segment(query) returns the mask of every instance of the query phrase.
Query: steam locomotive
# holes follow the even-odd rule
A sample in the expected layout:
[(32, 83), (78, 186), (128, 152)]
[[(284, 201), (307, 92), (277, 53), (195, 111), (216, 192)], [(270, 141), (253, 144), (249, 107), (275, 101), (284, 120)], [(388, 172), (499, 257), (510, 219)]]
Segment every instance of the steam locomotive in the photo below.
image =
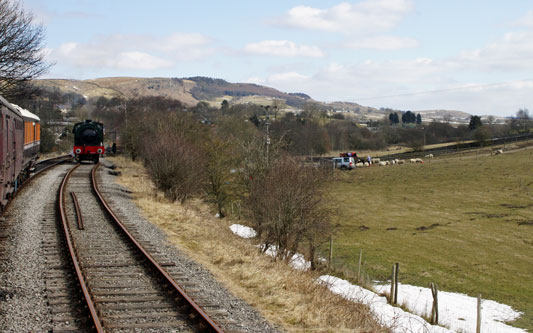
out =
[(0, 130), (0, 209), (4, 207), (9, 199), (17, 189), (20, 184), (28, 177), (35, 163), (39, 156), (40, 144), (40, 120), (38, 116), (16, 105), (10, 103), (0, 96), (0, 113), (1, 117)]
[(85, 120), (84, 122), (76, 123), (73, 128), (74, 140), (73, 152), (78, 161), (90, 160), (94, 162), (95, 164), (99, 162), (99, 157), (104, 153), (105, 149), (103, 142), (104, 128), (102, 123), (94, 122), (91, 120)]

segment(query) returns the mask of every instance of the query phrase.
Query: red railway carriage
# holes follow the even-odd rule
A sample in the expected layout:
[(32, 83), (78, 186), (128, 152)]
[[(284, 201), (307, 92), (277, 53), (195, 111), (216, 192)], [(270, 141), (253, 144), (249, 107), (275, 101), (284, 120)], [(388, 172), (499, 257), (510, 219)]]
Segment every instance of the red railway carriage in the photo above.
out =
[(16, 105), (12, 104), (21, 114), (23, 118), (24, 124), (24, 144), (23, 163), (24, 169), (30, 169), (39, 156), (40, 144), (40, 121), (39, 117), (32, 113)]
[(40, 131), (39, 118), (35, 115), (17, 106), (12, 105), (0, 96), (0, 185), (0, 208), (4, 207), (11, 196), (17, 189), (19, 185), (29, 174), (31, 168), (38, 157), (40, 145)]

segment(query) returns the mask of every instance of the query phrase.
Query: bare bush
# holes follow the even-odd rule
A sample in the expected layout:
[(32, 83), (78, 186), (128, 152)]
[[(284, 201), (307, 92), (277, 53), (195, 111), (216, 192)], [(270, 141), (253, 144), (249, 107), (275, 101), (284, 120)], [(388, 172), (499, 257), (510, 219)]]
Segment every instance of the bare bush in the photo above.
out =
[(145, 142), (146, 145), (143, 150), (143, 157), (150, 176), (158, 188), (164, 192), (166, 197), (173, 201), (176, 200), (184, 201), (192, 195), (200, 193), (205, 173), (204, 169), (201, 167), (203, 163), (203, 154), (192, 144), (187, 139), (183, 133), (165, 131), (156, 136), (149, 142)]
[[(329, 212), (324, 208), (322, 192), (322, 186), (327, 176), (322, 170), (303, 166), (294, 159), (287, 156), (283, 156), (272, 162), (271, 167), (267, 169), (263, 176), (252, 181), (249, 194), (246, 203), (252, 218), (254, 226), (261, 236), (261, 240), (265, 245), (265, 249), (272, 245), (276, 247), (278, 258), (289, 259), (298, 249), (303, 242), (307, 242), (310, 247), (312, 257), (316, 247), (324, 238), (329, 236), (331, 229), (329, 221)], [(310, 258), (314, 263), (314, 258)]]
[(138, 130), (135, 136), (136, 140), (140, 140), (139, 146), (136, 148), (143, 159), (150, 176), (158, 188), (162, 190), (168, 199), (184, 201), (191, 196), (202, 192), (205, 179), (205, 167), (207, 163), (204, 150), (196, 137), (201, 132), (197, 123), (185, 114), (171, 113), (158, 117), (156, 121), (152, 118), (144, 122), (137, 120)]

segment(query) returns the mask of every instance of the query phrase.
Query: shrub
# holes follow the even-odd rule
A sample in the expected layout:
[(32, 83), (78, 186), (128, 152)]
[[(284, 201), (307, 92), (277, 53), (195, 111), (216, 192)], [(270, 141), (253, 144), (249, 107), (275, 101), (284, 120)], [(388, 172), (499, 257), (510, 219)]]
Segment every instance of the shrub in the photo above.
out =
[(148, 173), (158, 188), (164, 192), (166, 197), (173, 201), (176, 200), (184, 201), (192, 195), (200, 193), (202, 189), (202, 183), (205, 176), (205, 169), (202, 167), (205, 161), (202, 153), (181, 133), (167, 129), (158, 133), (145, 142), (143, 149), (143, 156)]
[(249, 195), (245, 202), (253, 221), (254, 226), (265, 245), (265, 250), (272, 245), (276, 247), (278, 258), (289, 259), (298, 249), (303, 242), (307, 242), (309, 246), (311, 255), (310, 260), (315, 263), (314, 250), (324, 238), (328, 236), (331, 231), (329, 220), (329, 213), (323, 206), (322, 186), (327, 176), (324, 171), (310, 167), (305, 167), (289, 156), (283, 156), (272, 162), (271, 167), (267, 169), (263, 176), (253, 180), (251, 183)]

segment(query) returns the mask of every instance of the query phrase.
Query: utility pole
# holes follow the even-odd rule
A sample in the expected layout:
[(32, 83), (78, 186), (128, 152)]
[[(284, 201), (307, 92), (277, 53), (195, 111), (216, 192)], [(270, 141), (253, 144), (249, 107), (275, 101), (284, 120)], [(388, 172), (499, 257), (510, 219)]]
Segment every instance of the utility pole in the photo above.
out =
[(270, 123), (269, 122), (269, 118), (267, 115), (266, 120), (266, 124), (265, 122), (266, 128), (266, 149), (267, 159), (267, 163), (269, 163), (269, 148), (270, 144), (269, 127)]

